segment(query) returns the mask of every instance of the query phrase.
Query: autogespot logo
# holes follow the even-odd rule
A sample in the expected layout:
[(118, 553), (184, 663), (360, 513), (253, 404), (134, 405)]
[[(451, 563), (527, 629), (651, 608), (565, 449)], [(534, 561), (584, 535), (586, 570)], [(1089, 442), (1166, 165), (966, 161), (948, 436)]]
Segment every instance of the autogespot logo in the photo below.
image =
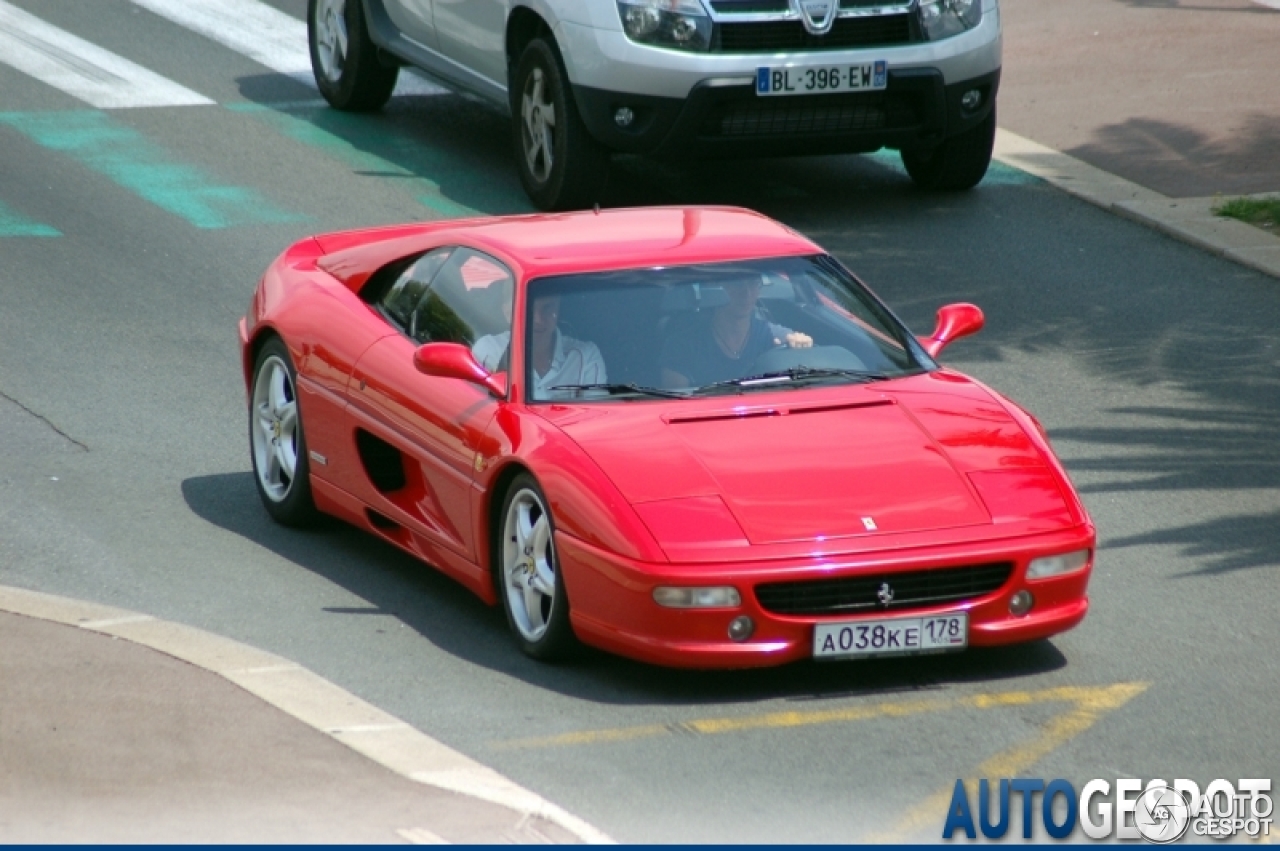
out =
[(1156, 778), (1143, 785), (1142, 780), (1127, 778), (1111, 782), (1098, 779), (1087, 782), (1078, 796), (1069, 781), (1020, 778), (992, 781), (983, 778), (977, 784), (977, 819), (970, 801), (970, 790), (961, 779), (956, 781), (941, 838), (950, 839), (960, 830), (971, 840), (980, 832), (987, 839), (1000, 839), (1009, 833), (1014, 814), (1020, 812), (1022, 838), (1033, 839), (1039, 795), (1039, 820), (1045, 834), (1054, 839), (1067, 839), (1078, 829), (1089, 839), (1142, 839), (1159, 844), (1175, 842), (1190, 833), (1197, 839), (1228, 839), (1242, 833), (1254, 840), (1270, 837), (1273, 806), (1270, 779), (1213, 780), (1202, 793), (1196, 782), (1179, 778), (1171, 784)]
[(1155, 843), (1166, 843), (1178, 840), (1185, 834), (1190, 822), (1191, 804), (1183, 794), (1169, 785), (1150, 785), (1139, 798), (1134, 810), (1134, 822), (1136, 828), (1143, 838)]

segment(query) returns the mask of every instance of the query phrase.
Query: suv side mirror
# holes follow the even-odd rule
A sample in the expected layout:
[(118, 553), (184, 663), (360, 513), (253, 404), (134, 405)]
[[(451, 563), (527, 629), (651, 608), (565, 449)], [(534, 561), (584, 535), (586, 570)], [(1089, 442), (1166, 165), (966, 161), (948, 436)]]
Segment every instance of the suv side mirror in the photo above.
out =
[(489, 372), (477, 361), (469, 348), (463, 345), (454, 343), (426, 343), (414, 351), (414, 364), (418, 371), (430, 376), (459, 379), (484, 387), (494, 398), (503, 398), (506, 394), (506, 383), (505, 376), (499, 376)]
[(936, 358), (946, 346), (957, 339), (976, 333), (984, 326), (984, 314), (976, 305), (965, 303), (956, 303), (943, 306), (938, 310), (935, 328), (929, 338), (917, 338), (931, 357)]

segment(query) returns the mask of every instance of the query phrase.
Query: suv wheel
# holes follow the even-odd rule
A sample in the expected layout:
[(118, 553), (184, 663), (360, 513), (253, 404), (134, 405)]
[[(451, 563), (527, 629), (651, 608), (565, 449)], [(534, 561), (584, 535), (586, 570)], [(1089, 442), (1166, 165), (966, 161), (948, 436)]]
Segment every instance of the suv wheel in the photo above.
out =
[(522, 184), (535, 205), (544, 210), (561, 210), (583, 208), (598, 202), (608, 177), (609, 152), (590, 136), (578, 113), (558, 51), (543, 38), (530, 41), (520, 58), (511, 87), (514, 145)]
[(379, 109), (388, 101), (395, 86), (399, 71), (397, 66), (388, 67), (379, 60), (377, 47), (369, 37), (361, 0), (309, 0), (307, 20), (311, 63), (318, 88), (327, 101), (335, 108), (350, 111), (371, 111)]
[(915, 184), (924, 189), (957, 191), (970, 189), (979, 183), (987, 171), (993, 150), (996, 125), (996, 117), (994, 106), (987, 118), (972, 128), (945, 141), (936, 148), (924, 150), (905, 149), (900, 152), (903, 164)]

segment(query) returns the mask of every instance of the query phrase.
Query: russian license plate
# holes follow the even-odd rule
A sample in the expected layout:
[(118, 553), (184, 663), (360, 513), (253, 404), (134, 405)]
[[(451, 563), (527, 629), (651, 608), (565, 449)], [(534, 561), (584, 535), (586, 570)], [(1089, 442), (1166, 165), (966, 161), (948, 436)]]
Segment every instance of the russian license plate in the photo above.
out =
[(775, 96), (883, 90), (887, 84), (887, 63), (882, 60), (867, 63), (813, 67), (761, 67), (757, 68), (756, 91), (758, 96)]
[(937, 652), (962, 649), (967, 646), (967, 613), (959, 613), (936, 616), (891, 618), (833, 623), (815, 625), (813, 655), (820, 659), (844, 658)]

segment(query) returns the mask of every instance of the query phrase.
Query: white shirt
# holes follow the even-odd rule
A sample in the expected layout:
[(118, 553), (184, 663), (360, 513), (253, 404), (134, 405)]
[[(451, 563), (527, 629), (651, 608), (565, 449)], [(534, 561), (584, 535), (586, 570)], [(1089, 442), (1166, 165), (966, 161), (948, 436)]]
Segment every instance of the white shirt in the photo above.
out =
[[(557, 328), (551, 365), (547, 373), (541, 376), (533, 369), (534, 385), (530, 395), (531, 399), (570, 398), (576, 395), (570, 391), (551, 391), (550, 388), (562, 385), (595, 384), (607, 382), (605, 365), (598, 347), (592, 342), (579, 340), (563, 335)], [(491, 372), (497, 370), (510, 343), (510, 331), (482, 337), (472, 345), (472, 352), (481, 365)]]

